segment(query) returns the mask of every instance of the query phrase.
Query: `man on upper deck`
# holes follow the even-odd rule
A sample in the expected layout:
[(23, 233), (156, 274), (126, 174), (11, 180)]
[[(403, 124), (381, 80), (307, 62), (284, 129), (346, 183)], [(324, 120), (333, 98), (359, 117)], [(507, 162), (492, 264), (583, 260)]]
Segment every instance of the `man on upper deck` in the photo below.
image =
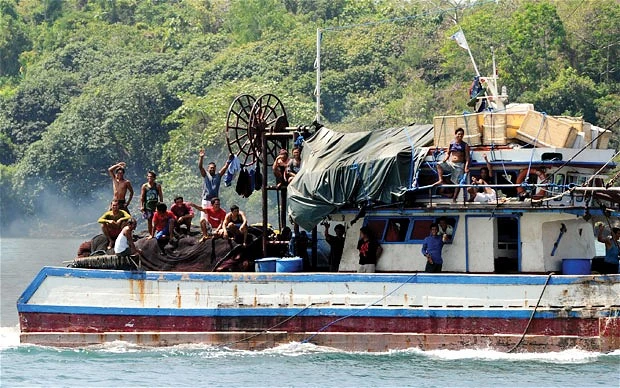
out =
[[(464, 183), (463, 180), (464, 176), (469, 172), (470, 154), (470, 148), (468, 144), (463, 141), (464, 133), (464, 128), (457, 128), (455, 131), (455, 139), (450, 143), (446, 157), (443, 162), (437, 164), (437, 171), (439, 180), (435, 183), (440, 186), (443, 182), (442, 179), (444, 172), (451, 173), (451, 182), (456, 185)], [(456, 188), (453, 195), (453, 202), (456, 202), (460, 189)]]

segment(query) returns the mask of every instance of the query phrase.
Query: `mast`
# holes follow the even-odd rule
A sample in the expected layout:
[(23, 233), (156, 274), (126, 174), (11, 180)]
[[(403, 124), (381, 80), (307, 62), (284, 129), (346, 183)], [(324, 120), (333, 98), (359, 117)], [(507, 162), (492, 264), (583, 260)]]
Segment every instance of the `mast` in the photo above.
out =
[(315, 61), (316, 75), (316, 85), (315, 89), (316, 103), (316, 111), (315, 120), (318, 124), (321, 120), (320, 113), (320, 93), (321, 95), (320, 89), (321, 71), (320, 60), (321, 54), (320, 50), (321, 34), (322, 36), (321, 30), (317, 27), (316, 42), (316, 57)]

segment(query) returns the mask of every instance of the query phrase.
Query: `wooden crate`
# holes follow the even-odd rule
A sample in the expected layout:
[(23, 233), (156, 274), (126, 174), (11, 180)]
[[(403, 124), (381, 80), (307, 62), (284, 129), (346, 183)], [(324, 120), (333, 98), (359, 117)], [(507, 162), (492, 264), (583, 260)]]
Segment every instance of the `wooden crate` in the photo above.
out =
[(607, 130), (603, 128), (592, 125), (591, 128), (591, 135), (593, 139), (601, 133), (602, 134), (597, 141), (592, 144), (591, 148), (606, 149), (608, 148), (608, 144), (611, 136), (611, 131)]
[(493, 144), (498, 145), (503, 145), (507, 144), (507, 125), (506, 127), (507, 120), (506, 113), (497, 113), (485, 112), (483, 122), (483, 143), (489, 145)]
[(463, 128), (465, 133), (464, 134), (463, 141), (467, 142), (470, 146), (481, 145), (481, 129), (478, 123), (478, 117), (481, 114), (463, 114), (465, 115), (445, 116), (436, 116), (433, 121), (434, 125), (434, 143), (435, 147), (439, 147), (446, 148), (454, 138), (456, 128)]
[(512, 103), (514, 104), (509, 104), (506, 108), (506, 135), (507, 139), (515, 139), (517, 130), (520, 128), (526, 115), (528, 111), (534, 111), (534, 107), (533, 104), (520, 103), (518, 104)]
[(516, 138), (527, 143), (541, 147), (571, 148), (573, 145), (577, 136), (577, 129), (565, 121), (560, 120), (551, 116), (546, 116), (541, 113), (533, 111), (528, 111), (521, 126), (517, 131)]

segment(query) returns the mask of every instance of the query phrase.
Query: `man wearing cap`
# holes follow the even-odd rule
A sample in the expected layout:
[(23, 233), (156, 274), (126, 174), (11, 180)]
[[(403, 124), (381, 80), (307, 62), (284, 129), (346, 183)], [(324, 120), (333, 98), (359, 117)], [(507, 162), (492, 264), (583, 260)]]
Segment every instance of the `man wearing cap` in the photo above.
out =
[(276, 186), (280, 187), (287, 184), (286, 178), (285, 177), (285, 173), (288, 167), (290, 161), (288, 151), (285, 149), (281, 149), (272, 166), (274, 175), (276, 179)]
[[(118, 163), (109, 167), (108, 172), (112, 179), (113, 185), (113, 199), (118, 201), (120, 211), (121, 209), (129, 213), (129, 209), (128, 208), (134, 195), (134, 191), (130, 181), (124, 178), (126, 163), (124, 162), (118, 162)], [(129, 198), (126, 202), (126, 194), (129, 190)]]

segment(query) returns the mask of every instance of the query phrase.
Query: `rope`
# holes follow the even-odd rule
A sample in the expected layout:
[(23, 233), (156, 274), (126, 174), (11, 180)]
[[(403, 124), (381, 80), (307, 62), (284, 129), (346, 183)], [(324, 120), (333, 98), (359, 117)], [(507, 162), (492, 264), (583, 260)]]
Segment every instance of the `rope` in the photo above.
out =
[(257, 333), (241, 339), (216, 346), (221, 348), (236, 344), (242, 342), (248, 341), (254, 338), (264, 334), (278, 327), (294, 318), (315, 304), (316, 303), (311, 303), (298, 312), (278, 323), (268, 328)]
[(387, 294), (376, 301), (372, 303), (368, 304), (363, 308), (354, 312), (354, 313), (348, 315), (334, 320), (321, 328), (318, 331), (302, 341), (302, 343), (307, 343), (320, 333), (336, 323), (349, 318), (356, 315), (374, 305), (380, 302), (408, 283), (417, 276), (417, 272), (411, 276), (404, 282)]
[(521, 337), (517, 343), (507, 352), (511, 353), (519, 347), (523, 341), (530, 326), (533, 319), (538, 308), (543, 295), (551, 277), (554, 273), (552, 272), (548, 274), (548, 275), (542, 290), (535, 307), (530, 317), (526, 327)]
[(544, 126), (547, 116), (545, 112), (542, 112), (543, 118), (537, 134), (535, 138), (534, 137), (534, 142), (527, 171), (524, 182), (529, 184), (529, 177), (532, 163), (534, 154), (536, 148), (537, 140), (540, 135), (541, 130)]

